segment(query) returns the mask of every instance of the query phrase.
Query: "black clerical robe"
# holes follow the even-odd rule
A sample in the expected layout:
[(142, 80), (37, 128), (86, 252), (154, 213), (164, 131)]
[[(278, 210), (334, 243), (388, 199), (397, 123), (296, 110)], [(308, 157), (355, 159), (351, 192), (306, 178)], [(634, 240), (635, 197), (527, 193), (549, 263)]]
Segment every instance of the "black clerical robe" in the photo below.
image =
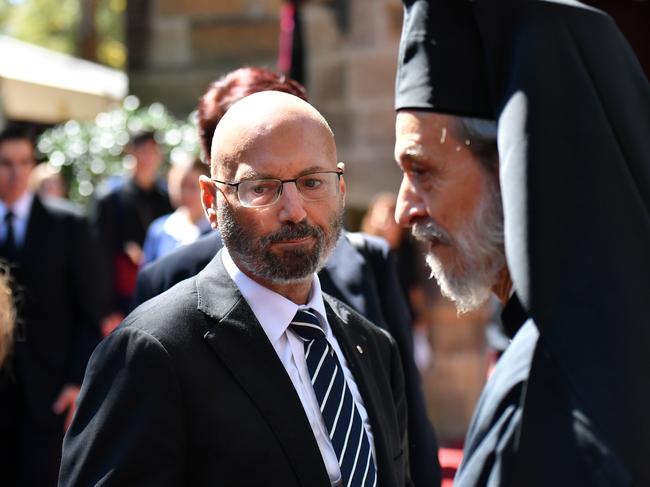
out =
[[(521, 412), (520, 424), (510, 440), (493, 444), (492, 456), (471, 480), (467, 462), (459, 477), (462, 485), (650, 485), (650, 378), (649, 369), (650, 331), (648, 309), (650, 284), (650, 85), (628, 44), (608, 15), (574, 0), (405, 0), (406, 12), (400, 50), (396, 107), (495, 119), (498, 123), (501, 191), (505, 220), (505, 244), (508, 266), (517, 295), (539, 334), (530, 361), (530, 371), (516, 406)], [(470, 449), (478, 432), (489, 429), (498, 434), (504, 426), (499, 415), (487, 416), (479, 411), (467, 441)], [(506, 389), (483, 399), (494, 409), (513, 402)], [(497, 465), (494, 458), (509, 449), (508, 462)]]

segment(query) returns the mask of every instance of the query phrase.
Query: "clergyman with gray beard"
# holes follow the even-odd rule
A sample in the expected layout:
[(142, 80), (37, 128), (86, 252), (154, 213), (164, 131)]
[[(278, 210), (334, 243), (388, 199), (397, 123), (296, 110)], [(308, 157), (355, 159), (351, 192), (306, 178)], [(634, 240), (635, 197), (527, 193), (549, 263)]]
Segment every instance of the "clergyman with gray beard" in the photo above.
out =
[[(504, 252), (504, 224), (498, 176), (498, 156), (495, 123), (484, 120), (404, 108), (398, 111), (396, 122), (396, 141), (395, 156), (403, 174), (396, 210), (396, 219), (404, 226), (410, 227), (415, 238), (427, 245), (426, 261), (443, 294), (454, 302), (461, 313), (479, 308), (493, 292), (505, 306), (503, 322), (513, 341), (500, 360), (482, 394), (467, 435), (462, 462), (453, 485), (469, 486), (484, 485), (476, 478), (493, 468), (496, 480), (504, 474), (501, 469), (515, 454), (520, 415), (522, 391), (526, 383), (538, 337), (534, 323), (523, 315), (516, 297), (512, 293), (512, 286)], [(500, 426), (509, 422), (510, 426), (506, 428)]]
[(321, 291), (317, 271), (324, 265), (340, 234), (345, 197), (344, 163), (338, 162), (333, 134), (325, 119), (307, 102), (286, 93), (268, 91), (253, 94), (235, 103), (220, 121), (212, 142), (211, 177), (200, 178), (203, 204), (212, 226), (220, 228), (225, 246), (202, 272), (138, 307), (96, 350), (87, 369), (76, 415), (64, 444), (61, 485), (67, 487), (100, 483), (107, 486), (245, 486), (266, 485), (330, 487), (334, 486), (411, 486), (406, 435), (406, 406), (400, 358), (392, 337), (351, 309)]
[(454, 487), (552, 487), (650, 485), (650, 417), (650, 392), (646, 359), (650, 343), (647, 306), (650, 287), (649, 165), (650, 87), (634, 54), (611, 18), (603, 12), (573, 0), (540, 0), (505, 2), (437, 0), (404, 0), (404, 17), (396, 79), (396, 160), (403, 174), (395, 217), (427, 246), (427, 261), (444, 294), (453, 300), (461, 313), (476, 308), (493, 292), (503, 304), (502, 321), (511, 341), (483, 389), (466, 437), (462, 462), (454, 480)]

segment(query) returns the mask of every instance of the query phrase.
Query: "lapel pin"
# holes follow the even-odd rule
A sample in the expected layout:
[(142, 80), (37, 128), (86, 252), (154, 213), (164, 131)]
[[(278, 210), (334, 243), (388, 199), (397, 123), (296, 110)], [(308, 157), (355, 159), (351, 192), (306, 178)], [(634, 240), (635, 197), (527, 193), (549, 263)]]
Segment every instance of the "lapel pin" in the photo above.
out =
[(362, 347), (359, 345), (356, 346), (356, 347), (359, 353), (362, 354), (364, 353)]

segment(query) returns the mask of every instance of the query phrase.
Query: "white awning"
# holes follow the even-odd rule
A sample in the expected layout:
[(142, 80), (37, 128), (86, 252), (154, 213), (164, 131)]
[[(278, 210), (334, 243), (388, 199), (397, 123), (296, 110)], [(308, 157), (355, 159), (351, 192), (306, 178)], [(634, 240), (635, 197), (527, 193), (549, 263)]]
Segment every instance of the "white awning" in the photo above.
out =
[(128, 79), (125, 73), (117, 70), (0, 35), (0, 108), (5, 114), (5, 118), (48, 123), (56, 123), (73, 118), (83, 120), (93, 119), (97, 113), (113, 108), (128, 94)]

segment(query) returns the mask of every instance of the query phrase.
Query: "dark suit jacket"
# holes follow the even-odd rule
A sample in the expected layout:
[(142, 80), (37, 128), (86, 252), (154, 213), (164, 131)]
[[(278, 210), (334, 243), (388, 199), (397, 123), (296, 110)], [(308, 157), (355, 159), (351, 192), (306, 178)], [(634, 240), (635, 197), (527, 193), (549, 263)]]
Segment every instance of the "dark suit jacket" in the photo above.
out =
[[(325, 267), (319, 274), (323, 291), (344, 302), (375, 324), (391, 333), (401, 354), (405, 377), (405, 388), (407, 401), (410, 462), (411, 475), (415, 486), (429, 487), (440, 485), (440, 470), (437, 454), (437, 442), (426, 413), (419, 374), (413, 360), (412, 337), (410, 328), (411, 318), (406, 300), (399, 285), (393, 258), (385, 240), (360, 234), (345, 232), (339, 241)], [(207, 265), (223, 244), (217, 231), (179, 249), (140, 270), (138, 276), (135, 296), (137, 305), (159, 294), (180, 281), (196, 274)]]
[[(329, 479), (310, 426), (295, 389), (261, 326), (225, 269), (219, 254), (197, 275), (137, 308), (95, 351), (88, 366), (75, 418), (65, 440), (60, 479), (61, 487), (89, 485), (190, 486), (256, 486), (260, 485), (330, 487)], [(387, 487), (407, 486), (406, 407), (399, 354), (392, 338), (346, 306), (329, 296), (325, 296), (328, 319), (345, 355), (369, 413), (375, 444), (379, 485)]]
[(24, 414), (42, 428), (62, 428), (61, 418), (54, 415), (51, 408), (64, 383), (81, 384), (87, 360), (100, 338), (99, 321), (107, 309), (105, 269), (100, 266), (100, 258), (97, 252), (97, 240), (90, 231), (88, 223), (70, 204), (57, 200), (43, 200), (35, 195), (28, 222), (24, 244), (17, 262), (12, 262), (12, 273), (16, 282), (14, 288), (18, 304), (17, 334), (14, 357), (0, 372), (0, 425), (15, 425)]

